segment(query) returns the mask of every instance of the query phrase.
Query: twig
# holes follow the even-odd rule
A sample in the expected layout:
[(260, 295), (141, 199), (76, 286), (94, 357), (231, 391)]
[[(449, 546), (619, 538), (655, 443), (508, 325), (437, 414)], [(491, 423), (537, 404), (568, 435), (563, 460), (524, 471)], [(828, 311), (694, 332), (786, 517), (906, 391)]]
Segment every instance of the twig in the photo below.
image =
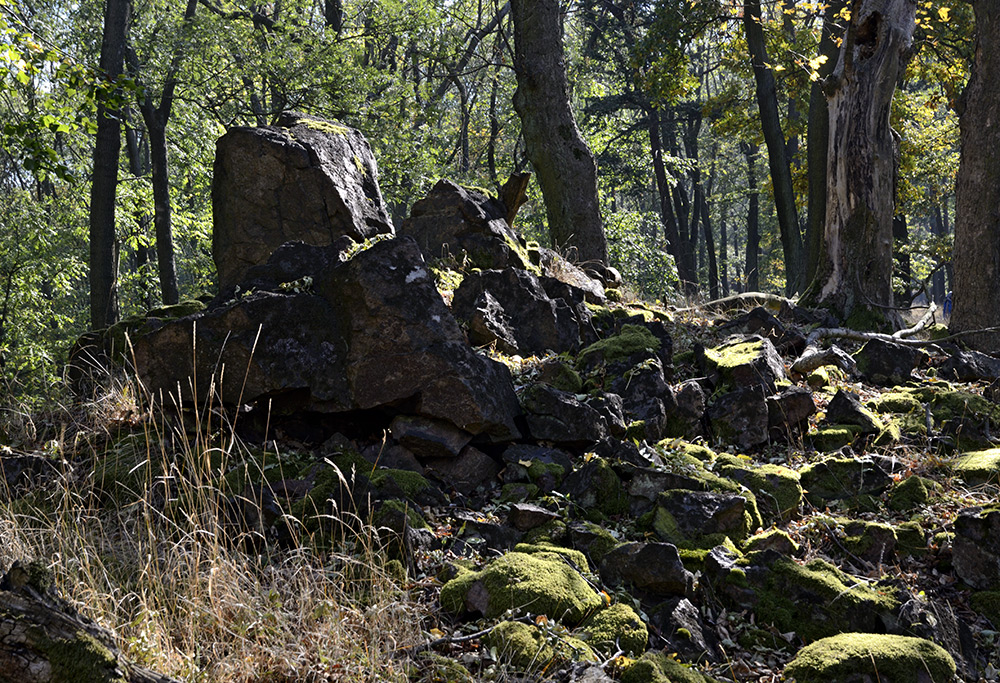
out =
[(930, 321), (932, 320), (937, 309), (936, 303), (931, 302), (926, 313), (915, 325), (909, 328), (897, 331), (890, 336), (895, 339), (901, 339), (913, 336), (923, 330)]
[(762, 292), (747, 292), (707, 302), (700, 305), (679, 309), (671, 308), (671, 312), (680, 313), (703, 310), (710, 311), (727, 310), (749, 305), (763, 305), (780, 306), (785, 305), (794, 306), (795, 302), (790, 299), (773, 294)]

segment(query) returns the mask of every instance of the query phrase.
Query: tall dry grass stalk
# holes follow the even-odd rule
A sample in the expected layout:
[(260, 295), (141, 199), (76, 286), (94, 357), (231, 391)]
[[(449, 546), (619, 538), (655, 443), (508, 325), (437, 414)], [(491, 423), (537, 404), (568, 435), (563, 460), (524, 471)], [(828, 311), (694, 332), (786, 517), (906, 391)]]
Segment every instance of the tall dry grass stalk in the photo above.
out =
[[(369, 524), (350, 523), (350, 542), (336, 549), (301, 532), (295, 543), (278, 548), (259, 543), (249, 544), (235, 531), (230, 510), (233, 492), (226, 490), (223, 475), (232, 465), (243, 464), (244, 447), (209, 399), (199, 406), (188, 430), (144, 399), (134, 385), (122, 385), (91, 406), (89, 424), (60, 432), (79, 435), (105, 430), (103, 438), (77, 439), (77, 443), (106, 444), (92, 449), (87, 462), (65, 466), (63, 474), (43, 489), (23, 495), (7, 491), (0, 503), (0, 555), (6, 565), (16, 559), (41, 559), (50, 562), (59, 590), (84, 613), (115, 633), (123, 652), (131, 661), (188, 681), (405, 681), (405, 659), (395, 656), (401, 649), (421, 641), (419, 608), (390, 573), (375, 529)], [(119, 440), (110, 424), (125, 420), (139, 427), (130, 442), (140, 453), (125, 482), (100, 481), (93, 475)], [(52, 445), (70, 455), (74, 443)]]

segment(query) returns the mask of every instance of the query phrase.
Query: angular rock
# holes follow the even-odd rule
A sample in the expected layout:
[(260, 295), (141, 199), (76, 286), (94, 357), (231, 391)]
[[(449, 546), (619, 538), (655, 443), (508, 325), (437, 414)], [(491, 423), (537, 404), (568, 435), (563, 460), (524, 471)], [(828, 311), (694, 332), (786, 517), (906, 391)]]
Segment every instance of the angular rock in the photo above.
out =
[(681, 437), (690, 440), (702, 435), (704, 431), (703, 422), (706, 411), (706, 400), (705, 391), (697, 380), (690, 380), (680, 384), (674, 391), (674, 404), (673, 409), (668, 415), (665, 436), (670, 437)]
[(580, 345), (581, 327), (589, 324), (590, 314), (586, 307), (562, 298), (550, 298), (538, 278), (530, 272), (513, 268), (502, 270), (487, 270), (467, 275), (453, 295), (452, 309), (459, 320), (469, 321), (470, 342), (478, 346), (496, 344), (499, 349), (507, 354), (543, 355), (548, 351), (563, 352), (577, 349)]
[(461, 260), (463, 253), (472, 267), (483, 269), (500, 269), (510, 267), (526, 269), (530, 266), (525, 248), (506, 220), (507, 210), (500, 200), (476, 189), (464, 187), (442, 178), (431, 190), (426, 197), (414, 203), (410, 216), (402, 224), (399, 234), (414, 237), (427, 259), (440, 258), (449, 254)]
[(770, 339), (781, 355), (798, 355), (806, 348), (806, 338), (795, 330), (790, 330), (776, 317), (765, 308), (758, 306), (747, 313), (725, 324), (723, 328), (743, 327), (747, 334), (756, 335)]
[(783, 361), (771, 341), (767, 339), (750, 338), (724, 344), (713, 349), (704, 349), (704, 362), (707, 373), (715, 386), (727, 386), (754, 390), (765, 395), (775, 394), (777, 380), (787, 378)]
[(606, 461), (600, 458), (592, 458), (566, 477), (560, 489), (568, 498), (585, 512), (597, 511), (606, 515), (615, 515), (624, 512), (627, 504), (625, 490), (618, 476)]
[(508, 515), (508, 520), (514, 527), (520, 531), (528, 531), (543, 525), (559, 517), (558, 513), (553, 512), (537, 505), (526, 503), (512, 503)]
[(975, 680), (977, 676), (977, 648), (975, 639), (967, 623), (959, 619), (947, 600), (936, 600), (930, 601), (914, 598), (903, 604), (900, 609), (899, 617), (904, 635), (921, 638), (934, 642), (943, 647), (954, 659), (959, 675), (965, 680)]
[(768, 405), (764, 395), (755, 389), (745, 388), (725, 394), (709, 407), (707, 414), (711, 427), (716, 438), (728, 442), (734, 443), (743, 449), (750, 449), (767, 443), (769, 438), (769, 414)]
[(855, 356), (858, 370), (865, 379), (875, 384), (887, 386), (901, 384), (909, 380), (913, 370), (919, 366), (924, 357), (923, 352), (914, 347), (897, 344), (878, 339), (868, 340)]
[(542, 491), (548, 492), (560, 485), (566, 473), (573, 469), (573, 458), (568, 452), (552, 447), (524, 444), (515, 444), (508, 447), (501, 456), (504, 466), (504, 481), (511, 482), (529, 480)]
[(447, 457), (428, 459), (425, 463), (426, 472), (462, 494), (469, 495), (473, 493), (480, 487), (484, 487), (492, 483), (499, 473), (500, 467), (492, 458), (476, 448), (468, 446), (456, 457)]
[(575, 395), (560, 391), (544, 384), (534, 384), (524, 391), (521, 396), (521, 403), (531, 435), (537, 440), (573, 444), (586, 444), (598, 441), (606, 435), (607, 429), (604, 418), (594, 409), (577, 399)]
[(597, 305), (603, 305), (605, 301), (605, 292), (602, 283), (583, 270), (550, 249), (541, 246), (539, 250), (539, 266), (546, 277), (554, 279), (571, 286), (581, 291), (588, 302)]
[(675, 597), (667, 600), (656, 607), (650, 615), (650, 622), (670, 643), (669, 650), (680, 654), (683, 659), (689, 661), (699, 661), (706, 658), (714, 662), (719, 656), (716, 639), (711, 631), (705, 628), (698, 608), (685, 597)]
[(811, 391), (801, 387), (792, 387), (779, 394), (767, 398), (768, 416), (768, 423), (771, 431), (787, 438), (804, 430), (807, 426), (808, 418), (817, 412)]
[(457, 457), (473, 437), (472, 435), (447, 422), (417, 416), (401, 415), (393, 418), (389, 428), (393, 438), (419, 458), (436, 458)]
[(627, 427), (625, 420), (624, 403), (619, 395), (611, 393), (606, 393), (598, 396), (589, 398), (586, 403), (595, 410), (605, 419), (610, 435), (619, 439), (625, 435)]
[(687, 596), (692, 594), (694, 576), (684, 568), (676, 546), (668, 543), (652, 543), (628, 543), (620, 545), (607, 553), (601, 563), (600, 573), (602, 581), (613, 586), (628, 584), (645, 593), (664, 596), (669, 595)]
[(893, 480), (879, 465), (870, 458), (829, 458), (806, 466), (799, 470), (802, 485), (806, 492), (806, 498), (814, 505), (821, 508), (829, 501), (854, 498), (860, 496), (879, 496), (892, 485)]
[(721, 542), (723, 535), (738, 544), (748, 537), (753, 530), (753, 520), (747, 510), (747, 498), (733, 494), (701, 491), (671, 490), (659, 494), (654, 515), (654, 530), (662, 540), (675, 544), (700, 546), (708, 542), (713, 544)]
[(1000, 359), (974, 350), (963, 350), (954, 348), (949, 357), (939, 368), (939, 373), (946, 378), (954, 378), (961, 382), (969, 382), (984, 381), (991, 382), (1000, 378)]
[(512, 440), (520, 435), (513, 421), (519, 410), (507, 369), (476, 354), (465, 342), (462, 333), (437, 291), (413, 240), (403, 238), (383, 241), (345, 262), (318, 263), (309, 289), (298, 293), (258, 291), (238, 300), (223, 302), (200, 314), (172, 322), (134, 340), (136, 367), (145, 387), (155, 396), (181, 390), (184, 400), (191, 400), (187, 378), (196, 377), (195, 394), (201, 400), (214, 390), (225, 405), (257, 404), (280, 411), (302, 409), (332, 414), (394, 406), (410, 414), (446, 421), (471, 434), (497, 441)]
[(858, 397), (854, 394), (840, 389), (829, 403), (827, 407), (824, 423), (832, 425), (854, 425), (861, 428), (861, 433), (870, 434), (877, 434), (883, 430), (884, 426), (876, 415), (862, 405)]
[(266, 262), (271, 253), (283, 243), (298, 240), (315, 245), (326, 245), (345, 235), (356, 241), (394, 232), (378, 183), (378, 173), (372, 150), (360, 132), (340, 124), (289, 111), (280, 116), (276, 126), (253, 128), (239, 127), (230, 129), (217, 143), (213, 185), (213, 254), (219, 274), (220, 291), (228, 291), (240, 281), (248, 268)]
[(956, 575), (972, 587), (981, 590), (995, 590), (1000, 583), (1000, 508), (987, 508), (975, 507), (965, 509), (960, 512), (954, 523), (955, 536), (953, 542), (953, 563)]

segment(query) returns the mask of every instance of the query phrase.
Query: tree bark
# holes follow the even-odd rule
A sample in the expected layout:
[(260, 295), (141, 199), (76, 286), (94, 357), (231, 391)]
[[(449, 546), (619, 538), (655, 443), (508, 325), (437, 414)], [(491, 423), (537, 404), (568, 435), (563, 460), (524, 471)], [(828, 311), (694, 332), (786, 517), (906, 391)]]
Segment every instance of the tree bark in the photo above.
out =
[(836, 18), (846, 5), (847, 0), (830, 0), (825, 9), (818, 55), (827, 59), (817, 70), (819, 78), (811, 84), (809, 105), (807, 139), (808, 215), (804, 247), (806, 266), (804, 282), (811, 283), (815, 280), (823, 246), (823, 229), (825, 220), (827, 188), (827, 165), (829, 141), (829, 112), (826, 96), (823, 90), (823, 83), (834, 71), (838, 54), (838, 40), (843, 37)]
[[(106, 97), (98, 102), (97, 119), (97, 131), (94, 151), (90, 214), (90, 298), (91, 328), (98, 329), (117, 323), (118, 315), (117, 277), (118, 257), (115, 218), (115, 203), (118, 180), (118, 170), (121, 140), (120, 113), (114, 105), (110, 106)], [(101, 75), (111, 82), (123, 72), (126, 39), (131, 13), (131, 0), (106, 0), (100, 62)]]
[(743, 22), (756, 84), (756, 95), (761, 121), (762, 130), (768, 154), (769, 167), (783, 249), (786, 274), (786, 293), (791, 294), (802, 289), (804, 270), (802, 259), (802, 244), (789, 161), (786, 155), (786, 143), (781, 126), (775, 81), (766, 50), (761, 22), (761, 6), (759, 0), (745, 0)]
[(579, 260), (607, 264), (607, 248), (600, 215), (595, 161), (578, 128), (571, 108), (562, 43), (562, 14), (559, 0), (514, 0), (511, 5), (514, 22), (515, 68), (518, 83), (514, 96), (514, 106), (521, 120), (527, 154), (535, 170), (545, 200), (551, 241), (556, 248), (576, 247)]
[[(1000, 326), (1000, 220), (1000, 157), (995, 153), (1000, 140), (1000, 29), (1000, 6), (993, 0), (974, 0), (977, 38), (971, 77), (959, 103), (961, 138), (961, 157), (956, 188), (953, 312), (949, 327), (953, 333)], [(1000, 353), (1000, 334), (973, 334), (965, 338), (967, 343), (983, 352)]]
[(757, 181), (755, 165), (755, 159), (758, 147), (744, 142), (741, 146), (747, 165), (747, 177), (749, 197), (747, 225), (747, 234), (745, 264), (745, 274), (747, 291), (754, 292), (759, 291), (759, 191), (757, 187)]
[(911, 0), (861, 0), (855, 3), (836, 69), (828, 82), (829, 138), (824, 246), (814, 285), (803, 300), (825, 307), (855, 328), (869, 328), (900, 323), (888, 310), (892, 305), (892, 228), (898, 161), (896, 137), (890, 126), (890, 107), (895, 88), (904, 71), (915, 26), (915, 3)]

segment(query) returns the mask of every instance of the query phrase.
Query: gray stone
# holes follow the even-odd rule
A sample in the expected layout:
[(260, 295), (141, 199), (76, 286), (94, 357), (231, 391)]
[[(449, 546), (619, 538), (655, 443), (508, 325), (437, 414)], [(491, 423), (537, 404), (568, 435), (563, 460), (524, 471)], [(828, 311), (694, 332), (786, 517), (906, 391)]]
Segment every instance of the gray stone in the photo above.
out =
[(863, 434), (876, 434), (882, 431), (883, 426), (875, 415), (861, 404), (859, 399), (855, 394), (839, 389), (834, 397), (827, 406), (824, 423), (832, 425), (853, 425), (861, 427)]
[(768, 416), (769, 427), (772, 433), (788, 438), (808, 428), (808, 418), (817, 412), (811, 391), (801, 387), (791, 387), (781, 393), (767, 398)]
[(300, 240), (313, 245), (328, 245), (344, 235), (358, 242), (379, 234), (394, 233), (378, 184), (378, 173), (372, 150), (360, 132), (340, 124), (297, 113), (283, 113), (275, 126), (230, 129), (217, 143), (213, 185), (213, 251), (222, 292), (239, 283), (248, 268), (266, 262), (271, 253), (284, 242)]
[(419, 458), (432, 458), (457, 457), (473, 437), (470, 433), (457, 428), (452, 424), (444, 421), (409, 415), (401, 415), (394, 418), (390, 424), (390, 431), (394, 439), (412, 452)]
[(734, 443), (743, 449), (750, 449), (767, 443), (769, 438), (769, 414), (768, 405), (763, 394), (754, 389), (745, 388), (722, 395), (708, 410), (707, 414), (715, 437), (726, 442)]
[(956, 575), (969, 585), (979, 590), (995, 590), (1000, 583), (1000, 509), (975, 507), (965, 509), (960, 512), (954, 523), (955, 536), (953, 543), (953, 563)]
[(924, 358), (924, 353), (919, 349), (909, 346), (889, 342), (879, 339), (873, 339), (868, 341), (855, 355), (858, 370), (866, 380), (879, 385), (894, 385), (904, 383), (910, 379), (912, 371), (918, 367)]
[(636, 542), (620, 545), (607, 553), (601, 563), (600, 572), (602, 581), (613, 586), (628, 584), (645, 593), (664, 596), (669, 595), (687, 596), (692, 594), (694, 578), (692, 574), (685, 569), (676, 547), (668, 543), (641, 543)]
[(753, 520), (747, 510), (747, 501), (745, 497), (734, 494), (701, 491), (669, 490), (658, 495), (654, 519), (654, 529), (663, 541), (675, 543), (694, 542), (700, 545), (707, 539), (719, 543), (718, 536), (726, 536), (739, 545), (752, 531)]
[(603, 438), (607, 432), (605, 420), (598, 412), (572, 394), (560, 391), (544, 384), (535, 384), (525, 389), (521, 396), (521, 403), (531, 435), (537, 440), (573, 444), (591, 444)]
[(476, 448), (468, 446), (456, 457), (433, 458), (425, 461), (425, 467), (427, 474), (434, 476), (444, 484), (464, 495), (469, 495), (475, 492), (478, 488), (487, 486), (494, 481), (499, 473), (500, 467), (492, 458)]

